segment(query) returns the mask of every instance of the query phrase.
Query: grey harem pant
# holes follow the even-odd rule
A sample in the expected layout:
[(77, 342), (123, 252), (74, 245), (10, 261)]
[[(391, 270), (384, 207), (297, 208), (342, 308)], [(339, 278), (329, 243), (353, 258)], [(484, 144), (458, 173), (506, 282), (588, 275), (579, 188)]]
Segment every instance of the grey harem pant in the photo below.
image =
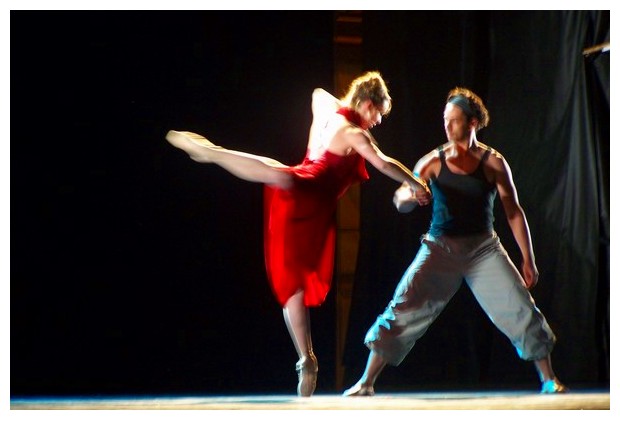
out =
[(434, 237), (428, 234), (422, 236), (420, 249), (399, 283), (392, 299), (386, 308), (366, 334), (365, 344), (381, 356), (388, 363), (395, 366), (399, 365), (458, 290), (464, 279), (481, 307), (500, 331), (510, 339), (520, 357), (525, 360), (537, 360), (546, 357), (554, 347), (555, 337), (545, 318), (536, 306), (520, 274), (510, 259), (495, 232), (479, 235), (462, 237)]

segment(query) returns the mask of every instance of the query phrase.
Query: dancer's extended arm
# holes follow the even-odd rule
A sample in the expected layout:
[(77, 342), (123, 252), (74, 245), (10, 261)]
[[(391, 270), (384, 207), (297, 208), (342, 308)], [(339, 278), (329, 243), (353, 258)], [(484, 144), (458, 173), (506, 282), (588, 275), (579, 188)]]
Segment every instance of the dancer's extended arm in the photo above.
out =
[(424, 189), (430, 194), (427, 184), (419, 178), (414, 176), (412, 172), (399, 161), (382, 153), (373, 137), (367, 131), (361, 132), (351, 132), (351, 140), (353, 148), (364, 158), (385, 175), (399, 182), (406, 182), (414, 189)]

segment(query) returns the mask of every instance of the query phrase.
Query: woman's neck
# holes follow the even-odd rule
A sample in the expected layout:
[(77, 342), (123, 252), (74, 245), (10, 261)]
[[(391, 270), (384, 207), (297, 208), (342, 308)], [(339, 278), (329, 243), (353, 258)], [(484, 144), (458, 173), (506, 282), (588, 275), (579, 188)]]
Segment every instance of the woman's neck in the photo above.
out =
[(362, 119), (360, 115), (353, 109), (349, 107), (342, 107), (337, 110), (337, 113), (345, 117), (345, 119), (353, 124), (354, 124), (359, 127), (361, 127), (362, 123)]

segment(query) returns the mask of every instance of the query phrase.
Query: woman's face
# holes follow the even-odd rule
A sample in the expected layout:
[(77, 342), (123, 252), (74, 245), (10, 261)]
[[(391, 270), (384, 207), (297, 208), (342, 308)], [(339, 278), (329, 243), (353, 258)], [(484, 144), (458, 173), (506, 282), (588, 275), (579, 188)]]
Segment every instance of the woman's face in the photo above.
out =
[(382, 118), (388, 108), (385, 104), (381, 106), (377, 106), (369, 100), (365, 100), (360, 106), (358, 112), (363, 120), (362, 128), (366, 129), (370, 129), (377, 125), (381, 124)]

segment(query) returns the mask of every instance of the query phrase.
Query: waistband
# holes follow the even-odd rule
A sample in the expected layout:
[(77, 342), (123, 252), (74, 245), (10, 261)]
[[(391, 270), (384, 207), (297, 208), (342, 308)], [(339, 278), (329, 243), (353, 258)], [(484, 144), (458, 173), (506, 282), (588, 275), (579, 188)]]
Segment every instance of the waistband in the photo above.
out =
[(421, 239), (434, 244), (438, 246), (448, 253), (459, 255), (466, 255), (474, 253), (480, 249), (497, 242), (499, 238), (494, 230), (493, 231), (476, 234), (475, 235), (461, 236), (433, 235), (429, 233), (424, 234)]

